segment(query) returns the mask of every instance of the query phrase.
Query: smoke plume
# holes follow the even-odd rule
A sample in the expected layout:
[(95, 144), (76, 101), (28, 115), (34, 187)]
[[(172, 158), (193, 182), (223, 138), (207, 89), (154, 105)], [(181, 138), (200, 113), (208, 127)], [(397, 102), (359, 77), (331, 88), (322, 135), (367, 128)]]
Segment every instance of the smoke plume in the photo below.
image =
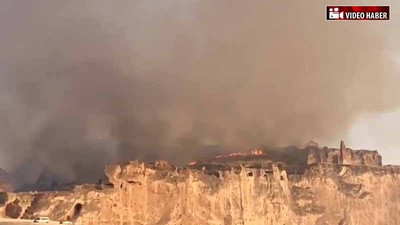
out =
[(48, 168), (55, 174), (67, 180), (89, 181), (98, 177), (107, 161), (138, 159), (147, 160), (166, 159), (179, 163), (227, 149), (238, 150), (261, 145), (302, 144), (310, 140), (339, 140), (346, 135), (354, 119), (363, 112), (387, 112), (400, 106), (399, 76), (393, 75), (398, 71), (393, 60), (393, 53), (400, 51), (393, 41), (399, 36), (396, 30), (400, 22), (393, 19), (389, 22), (325, 22), (324, 2), (308, 1), (215, 1), (211, 0), (123, 1), (23, 1), (3, 0), (0, 4), (0, 142), (1, 166), (16, 173), (23, 182), (33, 182), (44, 167)]

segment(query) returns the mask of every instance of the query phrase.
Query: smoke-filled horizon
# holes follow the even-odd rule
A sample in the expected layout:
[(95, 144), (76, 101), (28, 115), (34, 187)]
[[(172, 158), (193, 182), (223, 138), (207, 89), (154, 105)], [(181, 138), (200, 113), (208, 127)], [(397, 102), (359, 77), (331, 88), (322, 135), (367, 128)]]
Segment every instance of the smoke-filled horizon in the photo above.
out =
[(263, 145), (303, 144), (310, 140), (337, 141), (347, 136), (353, 122), (363, 113), (380, 113), (395, 110), (400, 105), (398, 67), (395, 63), (394, 54), (399, 52), (397, 28), (400, 22), (393, 15), (391, 22), (325, 22), (324, 2), (307, 1), (298, 2), (242, 1), (102, 1), (57, 2), (48, 0), (34, 1), (5, 1), (0, 2), (0, 146), (1, 166), (12, 171), (24, 182), (33, 182), (45, 166), (57, 176), (70, 180), (88, 181), (97, 178), (105, 164), (110, 161), (138, 158), (144, 160), (167, 159), (179, 164), (217, 151), (245, 149)]

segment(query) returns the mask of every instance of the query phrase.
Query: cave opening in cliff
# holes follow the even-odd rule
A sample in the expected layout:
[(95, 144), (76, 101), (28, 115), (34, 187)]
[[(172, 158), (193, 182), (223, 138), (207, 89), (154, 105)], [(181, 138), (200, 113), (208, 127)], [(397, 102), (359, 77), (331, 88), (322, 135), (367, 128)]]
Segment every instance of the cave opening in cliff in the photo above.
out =
[(20, 217), (22, 211), (22, 207), (19, 205), (19, 201), (17, 198), (16, 200), (6, 205), (5, 210), (5, 215), (10, 218), (16, 219)]
[(78, 218), (81, 212), (83, 206), (81, 206), (83, 205), (79, 203), (75, 205), (74, 208), (74, 212), (72, 218), (74, 220)]

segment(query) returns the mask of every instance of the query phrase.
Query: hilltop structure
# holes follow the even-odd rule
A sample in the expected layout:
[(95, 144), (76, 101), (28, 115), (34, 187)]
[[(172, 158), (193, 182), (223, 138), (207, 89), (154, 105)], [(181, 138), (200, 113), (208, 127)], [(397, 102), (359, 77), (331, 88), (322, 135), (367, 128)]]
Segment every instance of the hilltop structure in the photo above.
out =
[(308, 155), (308, 165), (316, 163), (329, 163), (341, 165), (359, 165), (378, 166), (382, 166), (382, 158), (377, 151), (363, 150), (353, 150), (349, 148), (346, 148), (344, 141), (341, 141), (340, 145), (340, 149), (330, 148), (325, 147), (321, 149), (317, 147), (310, 147)]

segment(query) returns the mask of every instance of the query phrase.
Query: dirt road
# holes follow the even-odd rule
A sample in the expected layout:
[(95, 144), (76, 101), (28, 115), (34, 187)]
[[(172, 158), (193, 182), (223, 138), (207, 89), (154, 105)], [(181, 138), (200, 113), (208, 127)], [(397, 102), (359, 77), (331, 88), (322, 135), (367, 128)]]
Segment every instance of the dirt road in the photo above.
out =
[(33, 223), (33, 221), (32, 220), (28, 220), (10, 219), (0, 219), (0, 225), (34, 225), (43, 224), (52, 225), (59, 224), (59, 222), (57, 221), (52, 221), (48, 223)]

